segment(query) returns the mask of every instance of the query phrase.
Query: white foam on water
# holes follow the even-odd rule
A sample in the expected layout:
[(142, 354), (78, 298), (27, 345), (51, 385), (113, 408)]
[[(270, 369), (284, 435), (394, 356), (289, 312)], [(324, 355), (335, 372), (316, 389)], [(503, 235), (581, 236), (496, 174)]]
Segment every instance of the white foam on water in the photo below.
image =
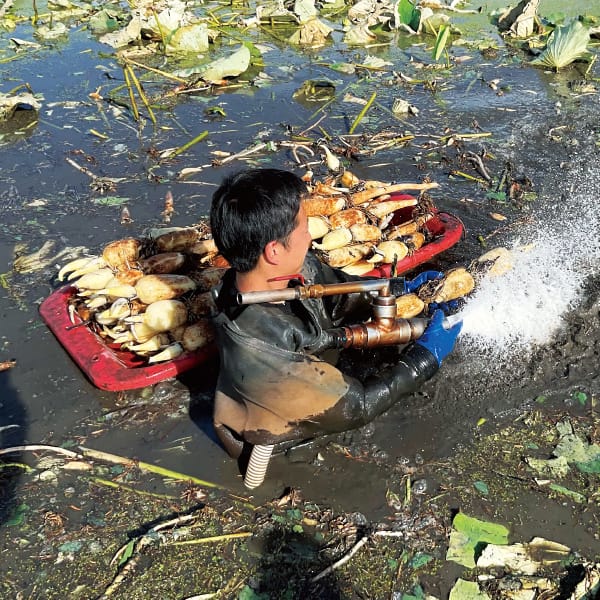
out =
[(590, 275), (600, 272), (600, 224), (597, 193), (580, 193), (569, 199), (567, 204), (557, 206), (547, 214), (538, 216), (536, 226), (519, 233), (519, 238), (506, 245), (513, 253), (513, 268), (501, 276), (483, 278), (461, 312), (463, 323), (461, 335), (461, 346), (503, 355), (529, 352), (536, 346), (549, 344), (557, 332), (564, 324), (564, 315), (579, 305), (584, 295), (585, 285)]

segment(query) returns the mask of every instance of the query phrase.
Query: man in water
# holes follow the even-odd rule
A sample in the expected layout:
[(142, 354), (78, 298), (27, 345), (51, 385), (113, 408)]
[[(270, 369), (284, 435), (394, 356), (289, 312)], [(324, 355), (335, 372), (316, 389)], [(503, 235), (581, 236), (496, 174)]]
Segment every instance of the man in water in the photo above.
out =
[[(220, 370), (215, 398), (214, 423), (217, 434), (230, 455), (238, 459), (246, 447), (302, 440), (359, 427), (369, 422), (433, 376), (443, 360), (452, 350), (461, 327), (460, 323), (447, 330), (442, 326), (443, 312), (437, 310), (422, 337), (399, 352), (396, 364), (363, 381), (341, 371), (328, 361), (325, 332), (341, 325), (362, 322), (371, 315), (371, 298), (368, 293), (339, 295), (313, 299), (238, 305), (238, 293), (285, 289), (303, 276), (305, 284), (330, 284), (359, 279), (323, 264), (310, 250), (311, 238), (302, 201), (308, 192), (304, 182), (293, 173), (274, 169), (252, 169), (228, 176), (213, 195), (210, 218), (212, 233), (219, 250), (232, 266), (224, 276), (217, 300), (218, 314), (215, 319), (220, 356)], [(395, 277), (389, 281), (391, 291), (395, 296), (412, 291), (429, 279), (440, 277), (441, 273), (429, 271), (410, 281)]]

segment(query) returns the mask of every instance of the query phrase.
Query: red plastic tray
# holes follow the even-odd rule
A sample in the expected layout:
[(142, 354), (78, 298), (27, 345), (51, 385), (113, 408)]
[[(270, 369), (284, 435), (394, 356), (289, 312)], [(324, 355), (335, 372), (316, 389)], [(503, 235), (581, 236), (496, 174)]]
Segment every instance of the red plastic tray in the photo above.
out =
[(77, 292), (74, 286), (65, 286), (52, 293), (40, 306), (41, 317), (71, 357), (96, 387), (110, 391), (117, 391), (144, 387), (175, 376), (201, 364), (216, 355), (216, 346), (212, 344), (195, 352), (186, 353), (171, 361), (149, 365), (142, 359), (132, 352), (115, 349), (106, 344), (104, 340), (94, 332), (76, 315), (72, 324), (68, 310), (68, 300)]
[[(175, 376), (200, 365), (216, 355), (217, 351), (215, 343), (193, 353), (186, 353), (171, 361), (150, 365), (134, 353), (111, 347), (75, 315), (75, 323), (71, 322), (68, 310), (69, 298), (75, 294), (76, 288), (69, 285), (54, 291), (40, 306), (41, 317), (71, 357), (96, 387), (109, 391), (119, 391), (144, 387)], [(435, 238), (418, 250), (397, 263), (397, 274), (406, 273), (456, 244), (462, 236), (463, 226), (457, 218), (447, 213), (435, 212), (434, 217), (424, 224)], [(385, 264), (365, 274), (365, 276), (390, 277), (391, 265)], [(412, 207), (396, 212), (393, 222), (400, 223), (411, 218)], [(396, 195), (393, 199), (410, 198), (406, 195)]]
[[(423, 225), (434, 238), (412, 254), (397, 262), (395, 274), (400, 275), (414, 269), (419, 265), (430, 260), (439, 254), (455, 245), (461, 238), (464, 230), (461, 221), (456, 217), (448, 213), (440, 212), (434, 209), (434, 216)], [(392, 264), (386, 263), (364, 274), (365, 277), (376, 277), (387, 278), (391, 276)], [(405, 222), (410, 219), (413, 207), (409, 207), (396, 212), (392, 221), (394, 225)], [(410, 195), (401, 194), (393, 195), (391, 199), (410, 199)]]

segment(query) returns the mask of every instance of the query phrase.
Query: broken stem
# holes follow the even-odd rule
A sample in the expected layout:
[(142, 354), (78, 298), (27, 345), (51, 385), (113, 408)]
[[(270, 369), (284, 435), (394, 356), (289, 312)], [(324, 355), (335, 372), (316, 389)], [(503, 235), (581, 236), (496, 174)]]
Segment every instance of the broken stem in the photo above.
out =
[(150, 118), (154, 125), (158, 124), (157, 123), (155, 116), (149, 103), (145, 93), (139, 81), (130, 65), (126, 65), (125, 69), (126, 68), (135, 86), (137, 91), (149, 114)]
[(186, 545), (192, 545), (230, 540), (233, 539), (249, 537), (254, 534), (251, 532), (241, 532), (237, 533), (227, 534), (222, 535), (196, 539), (173, 542), (169, 545), (177, 546)]
[(169, 158), (167, 159), (173, 158), (178, 155), (184, 152), (190, 148), (197, 143), (201, 141), (207, 137), (209, 132), (206, 130), (194, 138), (190, 141), (178, 148), (172, 151), (165, 154), (164, 158)]
[(234, 160), (245, 157), (260, 151), (268, 147), (268, 143), (258, 143), (253, 146), (237, 153), (226, 157), (215, 162), (220, 165), (225, 164)]
[(96, 175), (88, 169), (87, 168), (80, 165), (75, 161), (69, 157), (65, 157), (65, 160), (72, 166), (81, 172), (85, 174), (94, 180), (98, 179), (98, 176)]
[(375, 100), (377, 93), (374, 91), (370, 98), (367, 102), (350, 127), (349, 134), (352, 134), (367, 112)]
[(124, 66), (123, 70), (125, 81), (127, 87), (132, 110), (135, 121), (139, 121), (139, 117), (140, 117), (132, 86), (127, 66)]
[(377, 531), (362, 538), (353, 546), (349, 552), (340, 559), (315, 576), (310, 581), (313, 583), (318, 581), (328, 575), (347, 562), (369, 541), (375, 536), (382, 537), (405, 537), (404, 532), (394, 531)]
[(193, 476), (177, 472), (172, 470), (147, 463), (108, 453), (83, 447), (80, 447), (83, 457), (97, 459), (116, 464), (127, 465), (133, 464), (142, 471), (154, 473), (165, 477), (183, 481), (189, 481), (205, 487), (224, 489), (223, 486), (197, 478)]
[(167, 50), (167, 45), (165, 35), (164, 33), (156, 12), (154, 8), (151, 9), (151, 10), (155, 20), (161, 39), (163, 47), (163, 54), (167, 55), (166, 54)]
[(370, 540), (370, 536), (365, 536), (358, 541), (351, 549), (347, 554), (337, 561), (315, 576), (311, 579), (311, 583), (314, 583), (325, 577), (341, 566), (347, 562)]
[(54, 446), (37, 444), (33, 444), (31, 445), (23, 445), (0, 449), (0, 455), (16, 453), (26, 451), (30, 451), (34, 452), (47, 450), (59, 453), (74, 459), (81, 458), (81, 456), (75, 452), (64, 448)]
[(452, 170), (450, 173), (451, 175), (458, 176), (462, 177), (468, 180), (477, 182), (486, 185), (489, 183), (487, 181), (481, 178), (472, 176), (468, 174), (458, 170)]
[(124, 59), (124, 61), (129, 64), (133, 65), (139, 68), (145, 69), (163, 76), (164, 77), (183, 84), (187, 84), (187, 80), (176, 76), (156, 68), (140, 63), (129, 58)]
[(138, 490), (132, 487), (122, 484), (117, 483), (113, 481), (101, 478), (95, 477), (91, 479), (96, 483), (109, 487), (115, 488), (145, 496), (153, 497), (163, 499), (175, 499), (175, 497), (171, 495), (149, 492), (142, 490)]

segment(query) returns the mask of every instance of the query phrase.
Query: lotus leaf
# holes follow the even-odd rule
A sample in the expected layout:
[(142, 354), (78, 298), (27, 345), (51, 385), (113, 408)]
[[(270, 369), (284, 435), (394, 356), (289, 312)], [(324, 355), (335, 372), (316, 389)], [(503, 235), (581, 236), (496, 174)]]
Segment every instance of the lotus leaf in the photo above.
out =
[(451, 590), (449, 596), (449, 600), (490, 600), (491, 597), (485, 592), (480, 590), (477, 582), (467, 581), (459, 578)]
[(207, 25), (203, 23), (198, 23), (184, 26), (177, 29), (168, 40), (167, 49), (170, 53), (177, 52), (200, 53), (206, 52), (209, 47), (209, 38)]
[(304, 23), (300, 27), (289, 39), (290, 43), (305, 46), (317, 47), (324, 45), (332, 29), (315, 17)]
[(218, 81), (228, 77), (237, 76), (246, 71), (249, 67), (251, 55), (250, 50), (244, 44), (231, 55), (217, 59), (208, 65), (201, 73), (201, 77), (206, 81)]
[(508, 544), (508, 529), (502, 525), (483, 521), (468, 516), (463, 513), (458, 513), (453, 520), (453, 528), (450, 535), (450, 540), (446, 558), (470, 568), (475, 568), (476, 553), (486, 544), (490, 543), (497, 544)]
[(589, 30), (581, 22), (574, 20), (568, 25), (556, 28), (549, 38), (545, 49), (540, 56), (532, 61), (532, 64), (545, 67), (553, 68), (557, 70), (566, 66), (577, 60), (585, 57), (586, 53), (587, 45), (590, 39)]

